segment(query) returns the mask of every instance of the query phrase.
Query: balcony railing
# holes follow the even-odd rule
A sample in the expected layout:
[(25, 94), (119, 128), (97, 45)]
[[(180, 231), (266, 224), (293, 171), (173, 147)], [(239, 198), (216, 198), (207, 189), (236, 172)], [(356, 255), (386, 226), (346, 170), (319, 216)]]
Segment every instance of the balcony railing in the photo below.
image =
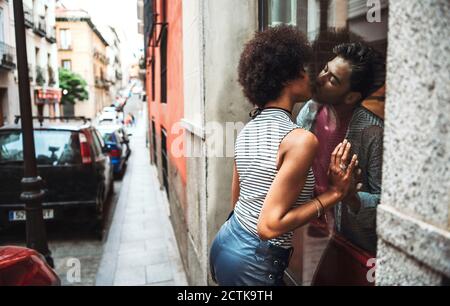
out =
[(7, 70), (12, 70), (16, 67), (15, 60), (15, 52), (14, 48), (8, 45), (3, 42), (0, 42), (0, 68)]
[(31, 8), (29, 7), (24, 3), (23, 5), (24, 11), (25, 26), (28, 28), (33, 28), (34, 24), (33, 19), (33, 13)]
[(34, 32), (38, 35), (42, 37), (45, 37), (46, 35), (46, 24), (45, 17), (43, 16), (39, 16), (38, 21), (35, 23), (34, 28)]
[(53, 44), (56, 43), (56, 27), (50, 27), (47, 31), (46, 40), (49, 42)]

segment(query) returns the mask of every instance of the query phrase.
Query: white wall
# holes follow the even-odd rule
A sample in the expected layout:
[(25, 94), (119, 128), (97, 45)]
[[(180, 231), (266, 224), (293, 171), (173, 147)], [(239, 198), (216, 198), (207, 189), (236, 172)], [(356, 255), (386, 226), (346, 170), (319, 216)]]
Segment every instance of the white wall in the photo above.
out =
[(252, 106), (244, 98), (237, 80), (237, 68), (241, 52), (246, 41), (250, 39), (257, 28), (257, 1), (225, 0), (204, 1), (198, 0), (183, 0), (183, 19), (185, 118), (184, 122), (188, 130), (187, 137), (195, 142), (195, 146), (204, 154), (196, 158), (187, 158), (188, 220), (188, 273), (193, 285), (203, 285), (207, 283), (209, 270), (208, 263), (208, 255), (211, 242), (230, 211), (230, 195), (233, 158), (205, 157), (210, 140), (202, 138), (205, 125), (211, 122), (217, 122), (223, 125), (227, 122), (242, 122), (248, 120), (248, 113)]

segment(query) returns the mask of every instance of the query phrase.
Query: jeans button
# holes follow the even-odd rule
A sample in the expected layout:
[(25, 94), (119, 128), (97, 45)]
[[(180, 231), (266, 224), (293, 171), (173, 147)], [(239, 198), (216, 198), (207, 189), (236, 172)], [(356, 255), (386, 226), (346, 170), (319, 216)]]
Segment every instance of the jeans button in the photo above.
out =
[(274, 277), (271, 273), (269, 276), (269, 279), (273, 280), (274, 278)]
[(279, 263), (278, 259), (277, 261), (276, 259), (274, 262), (275, 265), (278, 265)]

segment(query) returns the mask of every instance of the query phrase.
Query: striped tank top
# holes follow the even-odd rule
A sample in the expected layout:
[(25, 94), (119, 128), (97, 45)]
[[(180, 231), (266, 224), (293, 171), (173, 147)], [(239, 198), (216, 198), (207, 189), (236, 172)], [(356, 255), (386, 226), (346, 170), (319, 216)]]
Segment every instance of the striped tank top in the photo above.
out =
[[(237, 171), (239, 175), (240, 192), (238, 201), (235, 207), (235, 215), (240, 224), (251, 233), (257, 236), (257, 224), (265, 199), (278, 171), (276, 161), (280, 144), (286, 135), (295, 129), (300, 128), (299, 126), (292, 122), (289, 112), (279, 108), (266, 108), (254, 119), (246, 125), (237, 138), (235, 148), (235, 159)], [(315, 181), (312, 169), (310, 169), (304, 186), (293, 208), (310, 200), (313, 195)], [(292, 232), (288, 232), (268, 242), (281, 247), (288, 248), (292, 246)]]

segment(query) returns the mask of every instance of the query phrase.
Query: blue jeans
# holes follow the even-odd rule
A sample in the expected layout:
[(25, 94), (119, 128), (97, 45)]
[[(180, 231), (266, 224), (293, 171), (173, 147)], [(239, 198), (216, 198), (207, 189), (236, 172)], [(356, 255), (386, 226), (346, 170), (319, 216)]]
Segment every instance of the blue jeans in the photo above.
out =
[(214, 240), (211, 247), (210, 256), (210, 267), (213, 279), (221, 286), (280, 286), (284, 285), (283, 276), (289, 261), (292, 250), (279, 247), (262, 240), (245, 229), (238, 221), (233, 214), (221, 228)]

